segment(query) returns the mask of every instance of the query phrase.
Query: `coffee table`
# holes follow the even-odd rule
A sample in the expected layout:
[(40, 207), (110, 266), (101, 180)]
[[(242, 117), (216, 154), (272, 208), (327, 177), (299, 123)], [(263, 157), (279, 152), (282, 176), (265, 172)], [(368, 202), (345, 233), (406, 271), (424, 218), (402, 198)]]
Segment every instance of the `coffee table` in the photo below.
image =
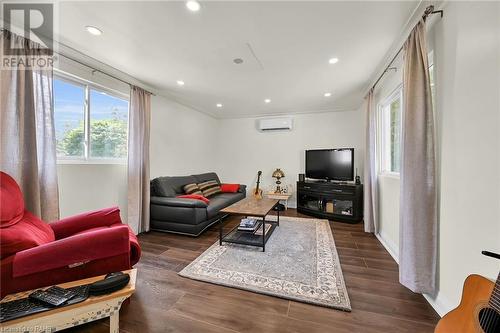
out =
[[(91, 296), (86, 300), (80, 303), (58, 308), (5, 322), (0, 323), (0, 332), (54, 332), (104, 318), (110, 317), (110, 333), (119, 333), (119, 311), (123, 302), (134, 293), (137, 271), (135, 268), (124, 272), (130, 274), (130, 280), (128, 285), (121, 289), (110, 294), (98, 296)], [(59, 287), (68, 288), (91, 283), (103, 279), (104, 275), (81, 280), (60, 284)], [(34, 290), (8, 295), (0, 302), (5, 302), (27, 297)]]
[[(242, 231), (238, 230), (239, 224), (232, 229), (227, 234), (223, 235), (223, 229), (224, 219), (220, 219), (219, 224), (219, 243), (221, 246), (224, 242), (261, 247), (263, 252), (265, 252), (265, 245), (277, 226), (279, 226), (279, 211), (277, 211), (277, 221), (266, 221), (266, 217), (273, 208), (279, 204), (279, 200), (265, 198), (259, 199), (251, 197), (252, 198), (246, 198), (219, 211), (224, 214), (248, 216), (261, 218), (262, 228), (262, 235), (256, 235), (250, 231)], [(271, 225), (270, 229), (265, 233), (267, 223)]]

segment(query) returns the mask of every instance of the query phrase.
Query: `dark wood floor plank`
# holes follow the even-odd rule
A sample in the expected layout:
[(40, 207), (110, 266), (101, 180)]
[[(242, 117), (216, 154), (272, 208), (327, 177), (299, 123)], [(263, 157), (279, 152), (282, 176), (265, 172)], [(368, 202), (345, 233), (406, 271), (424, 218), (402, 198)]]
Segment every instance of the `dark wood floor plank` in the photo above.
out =
[(369, 280), (380, 281), (391, 283), (399, 284), (399, 277), (397, 272), (393, 271), (379, 269), (369, 268), (365, 266), (361, 267), (358, 265), (350, 265), (346, 263), (342, 262), (342, 270), (347, 281), (349, 278), (349, 276), (354, 276), (358, 278)]
[[(204, 297), (187, 294), (178, 301), (175, 306), (175, 310), (192, 318), (204, 318), (204, 320), (215, 325), (240, 332), (326, 332), (328, 327), (308, 322), (293, 319), (286, 316), (263, 311), (258, 307), (248, 306), (245, 304), (233, 304), (222, 301), (215, 301)], [(348, 332), (346, 329), (338, 332)], [(201, 304), (205, 306), (198, 306)]]
[(289, 312), (290, 317), (302, 320), (310, 321), (334, 328), (340, 325), (348, 328), (354, 333), (364, 333), (368, 332), (373, 333), (393, 333), (406, 332), (410, 333), (419, 332), (433, 332), (434, 328), (434, 323), (427, 323), (411, 321), (393, 317), (355, 309), (351, 312), (338, 311), (326, 308), (320, 308), (312, 305), (296, 302), (291, 302)]
[(382, 259), (364, 258), (364, 260), (368, 268), (383, 269), (398, 272), (398, 265), (394, 260), (390, 259)]

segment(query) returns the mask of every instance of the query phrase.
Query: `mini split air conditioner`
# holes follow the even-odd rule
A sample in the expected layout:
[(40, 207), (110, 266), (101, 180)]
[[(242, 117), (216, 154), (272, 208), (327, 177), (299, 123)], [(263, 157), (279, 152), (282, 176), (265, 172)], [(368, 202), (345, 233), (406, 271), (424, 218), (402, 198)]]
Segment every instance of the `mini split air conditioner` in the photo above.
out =
[(261, 131), (268, 131), (287, 130), (291, 130), (292, 128), (293, 123), (292, 118), (269, 118), (267, 119), (259, 119), (258, 122), (258, 129)]

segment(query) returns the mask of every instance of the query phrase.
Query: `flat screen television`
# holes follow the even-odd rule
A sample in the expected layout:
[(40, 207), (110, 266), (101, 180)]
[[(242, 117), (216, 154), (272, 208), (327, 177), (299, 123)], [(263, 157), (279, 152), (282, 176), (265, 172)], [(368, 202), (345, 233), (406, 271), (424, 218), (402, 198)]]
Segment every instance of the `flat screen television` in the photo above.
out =
[(339, 149), (309, 150), (306, 150), (306, 178), (339, 181), (350, 181), (354, 180), (354, 148), (343, 148)]

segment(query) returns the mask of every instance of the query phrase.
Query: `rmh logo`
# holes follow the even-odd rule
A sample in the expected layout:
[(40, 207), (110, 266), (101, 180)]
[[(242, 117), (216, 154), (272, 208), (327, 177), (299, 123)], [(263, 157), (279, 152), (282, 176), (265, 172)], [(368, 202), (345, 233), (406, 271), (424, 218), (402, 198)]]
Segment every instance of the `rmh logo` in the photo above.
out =
[[(4, 3), (3, 6), (4, 21), (6, 30), (13, 32), (13, 27), (22, 28), (24, 38), (37, 42), (42, 46), (37, 52), (48, 56), (52, 56), (53, 42), (53, 4), (49, 3)], [(17, 54), (15, 45), (10, 45), (3, 50), (4, 55), (13, 55)]]

